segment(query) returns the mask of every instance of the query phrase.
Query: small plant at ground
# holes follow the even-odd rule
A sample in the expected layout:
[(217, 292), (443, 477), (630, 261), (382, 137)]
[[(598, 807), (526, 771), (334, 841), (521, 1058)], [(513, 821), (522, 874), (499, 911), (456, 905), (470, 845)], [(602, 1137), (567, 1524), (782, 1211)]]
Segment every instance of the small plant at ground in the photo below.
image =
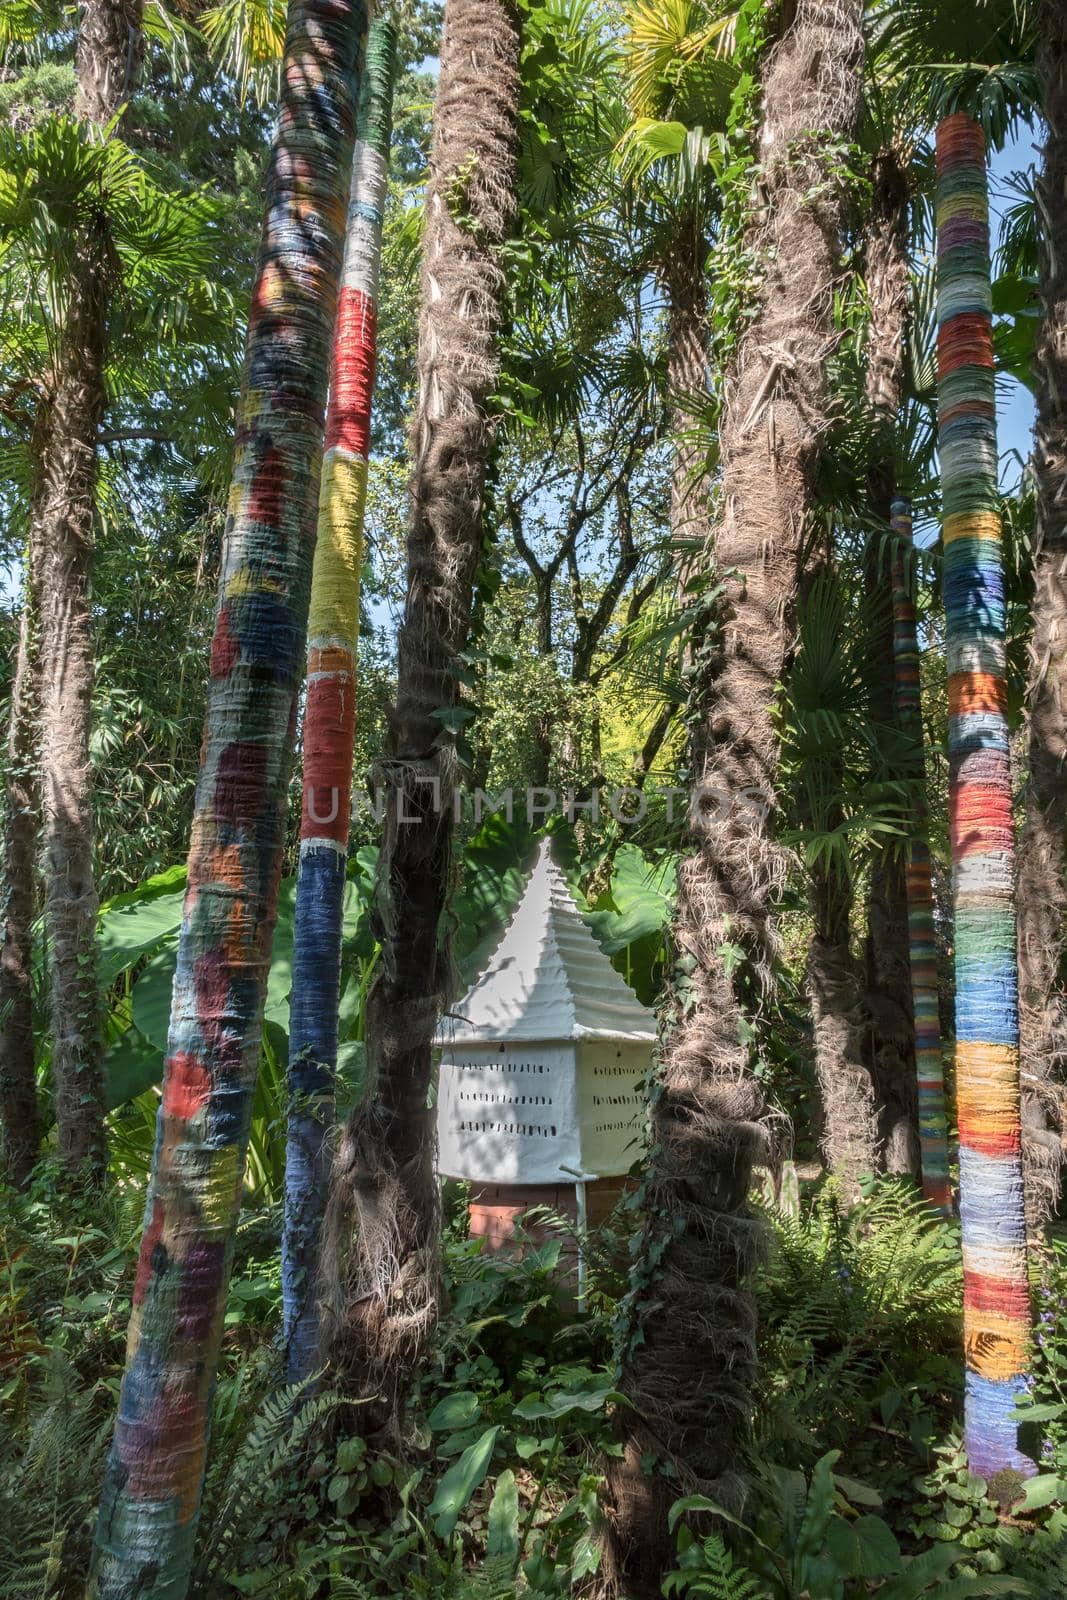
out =
[[(699, 1596), (701, 1600), (910, 1600), (968, 1600), (971, 1596), (1036, 1594), (1024, 1581), (1001, 1576), (954, 1576), (964, 1552), (950, 1544), (937, 1544), (912, 1558), (903, 1554), (893, 1531), (881, 1517), (855, 1507), (879, 1498), (870, 1490), (833, 1474), (840, 1453), (830, 1451), (818, 1461), (809, 1477), (777, 1467), (766, 1474), (751, 1526), (702, 1496), (678, 1500), (671, 1513), (672, 1526), (679, 1528), (679, 1566), (666, 1580), (665, 1591), (670, 1596)], [(722, 1536), (715, 1531), (699, 1536), (682, 1519), (704, 1513), (737, 1530), (747, 1566), (729, 1558)]]

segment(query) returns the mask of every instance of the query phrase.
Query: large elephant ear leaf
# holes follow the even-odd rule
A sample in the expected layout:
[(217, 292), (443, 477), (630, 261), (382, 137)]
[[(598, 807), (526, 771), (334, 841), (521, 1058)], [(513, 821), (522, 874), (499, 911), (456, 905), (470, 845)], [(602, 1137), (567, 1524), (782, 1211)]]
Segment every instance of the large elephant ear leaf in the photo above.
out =
[(277, 921), (273, 940), (264, 1014), (266, 1021), (277, 1024), (288, 1036), (289, 1028), (289, 1006), (292, 981), (296, 878), (288, 878), (281, 883), (279, 892)]
[(172, 994), (177, 958), (177, 940), (172, 935), (154, 954), (136, 980), (133, 990), (132, 1013), (134, 1025), (144, 1038), (163, 1054), (166, 1050), (170, 1020)]
[(156, 875), (135, 889), (112, 899), (101, 910), (98, 927), (98, 977), (102, 987), (107, 988), (118, 975), (155, 950), (180, 929), (187, 870), (183, 864)]
[(135, 1026), (131, 1026), (106, 1049), (103, 1064), (106, 1108), (109, 1112), (125, 1104), (162, 1081), (164, 1053), (145, 1037)]

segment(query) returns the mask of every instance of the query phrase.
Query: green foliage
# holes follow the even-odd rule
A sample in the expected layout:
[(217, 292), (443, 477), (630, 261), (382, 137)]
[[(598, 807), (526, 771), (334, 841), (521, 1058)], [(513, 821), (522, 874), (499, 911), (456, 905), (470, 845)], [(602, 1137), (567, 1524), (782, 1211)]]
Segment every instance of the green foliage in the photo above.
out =
[(701, 1541), (689, 1540), (682, 1554), (684, 1565), (667, 1575), (663, 1590), (667, 1596), (690, 1595), (702, 1600), (766, 1600), (766, 1590), (755, 1575), (737, 1564), (719, 1534), (709, 1534)]
[(875, 655), (887, 625), (883, 592), (850, 585), (840, 571), (815, 577), (799, 609), (799, 646), (781, 704), (782, 774), (790, 792), (791, 817), (782, 837), (797, 846), (807, 867), (848, 878), (854, 861), (873, 845), (902, 845), (909, 835), (915, 804), (915, 785), (904, 776), (915, 769), (916, 757), (898, 728), (872, 698), (871, 685), (876, 679)]
[(86, 1572), (93, 1533), (95, 1504), (112, 1424), (113, 1391), (99, 1380), (83, 1385), (68, 1358), (58, 1348), (46, 1353), (39, 1397), (18, 1433), (0, 1431), (0, 1595), (34, 1595), (44, 1600), (73, 1593), (72, 1576)]
[(797, 1216), (772, 1212), (768, 1259), (757, 1281), (766, 1380), (764, 1405), (760, 1409), (760, 1436), (768, 1448), (811, 1459), (826, 1443), (844, 1446), (876, 1418), (881, 1430), (882, 1453), (893, 1438), (908, 1457), (925, 1453), (947, 1391), (954, 1395), (959, 1385), (957, 1354), (962, 1296), (962, 1274), (955, 1226), (937, 1222), (908, 1184), (887, 1179), (850, 1211), (844, 1211), (830, 1184)]
[[(679, 1538), (680, 1566), (667, 1580), (667, 1593), (719, 1597), (724, 1591), (729, 1600), (829, 1600), (879, 1596), (883, 1600), (968, 1600), (972, 1597), (1000, 1594), (1022, 1596), (1032, 1592), (1024, 1581), (1003, 1576), (951, 1576), (965, 1554), (952, 1545), (936, 1545), (911, 1558), (904, 1555), (891, 1528), (880, 1516), (856, 1512), (851, 1500), (870, 1501), (872, 1492), (834, 1475), (839, 1452), (831, 1451), (819, 1459), (809, 1476), (779, 1468), (765, 1475), (751, 1527), (704, 1497), (692, 1496), (678, 1501), (672, 1511), (672, 1526), (687, 1514), (710, 1513), (743, 1535), (754, 1573), (730, 1564), (721, 1536), (712, 1533), (701, 1542), (683, 1525)], [(744, 1587), (750, 1577), (762, 1586)]]

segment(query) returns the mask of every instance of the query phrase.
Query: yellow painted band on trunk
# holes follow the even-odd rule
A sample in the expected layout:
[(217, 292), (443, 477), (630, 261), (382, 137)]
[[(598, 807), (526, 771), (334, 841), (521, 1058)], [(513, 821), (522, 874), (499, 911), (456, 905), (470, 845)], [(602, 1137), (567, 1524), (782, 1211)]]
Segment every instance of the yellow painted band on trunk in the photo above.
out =
[(945, 517), (943, 525), (943, 539), (945, 546), (960, 538), (976, 538), (990, 540), (1000, 540), (1002, 533), (1002, 520), (998, 513), (985, 511), (955, 513)]
[(1028, 1326), (1002, 1314), (964, 1310), (964, 1341), (968, 1367), (981, 1377), (993, 1380), (1006, 1380), (1017, 1376), (1027, 1369), (1030, 1343)]
[(332, 450), (324, 463), (309, 619), (309, 637), (351, 640), (354, 648), (358, 627), (359, 591), (364, 552), (362, 530), (368, 471), (367, 461)]

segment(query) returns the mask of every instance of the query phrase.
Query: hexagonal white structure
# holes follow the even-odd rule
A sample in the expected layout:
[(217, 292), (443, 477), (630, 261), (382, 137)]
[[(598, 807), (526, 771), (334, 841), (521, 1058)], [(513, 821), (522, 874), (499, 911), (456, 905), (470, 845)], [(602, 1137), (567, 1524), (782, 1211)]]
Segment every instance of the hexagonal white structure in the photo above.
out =
[(485, 1183), (523, 1186), (577, 1183), (626, 1173), (639, 1155), (646, 1111), (641, 1082), (648, 1070), (656, 1034), (656, 1020), (611, 965), (581, 915), (545, 839), (522, 898), (485, 972), (442, 1022), (437, 1041), (441, 1049), (438, 1107), (439, 1167), (441, 1174)]

